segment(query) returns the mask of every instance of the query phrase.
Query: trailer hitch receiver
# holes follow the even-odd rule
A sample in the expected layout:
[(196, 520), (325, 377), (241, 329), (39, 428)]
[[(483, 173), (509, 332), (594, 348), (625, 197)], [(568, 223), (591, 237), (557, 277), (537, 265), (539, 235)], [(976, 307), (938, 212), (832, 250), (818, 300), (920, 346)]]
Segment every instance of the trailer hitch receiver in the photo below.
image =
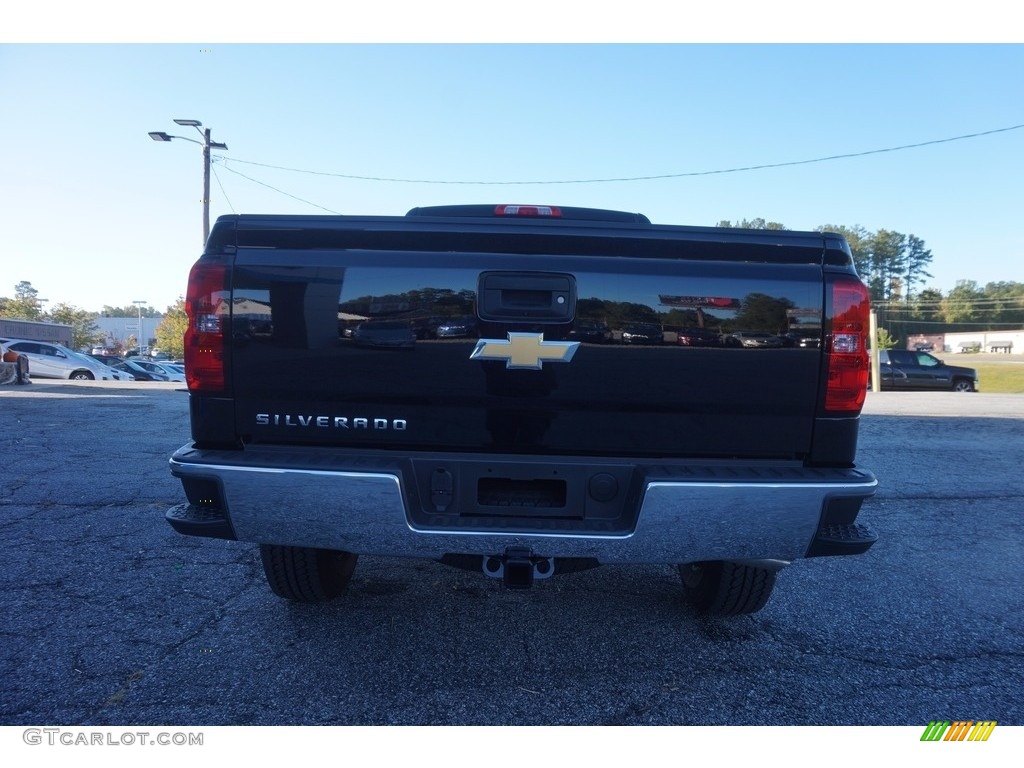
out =
[(554, 558), (536, 557), (530, 549), (524, 548), (508, 547), (502, 555), (488, 556), (483, 558), (483, 571), (486, 576), (500, 579), (508, 589), (527, 589), (531, 587), (535, 579), (546, 579), (554, 575), (555, 569)]

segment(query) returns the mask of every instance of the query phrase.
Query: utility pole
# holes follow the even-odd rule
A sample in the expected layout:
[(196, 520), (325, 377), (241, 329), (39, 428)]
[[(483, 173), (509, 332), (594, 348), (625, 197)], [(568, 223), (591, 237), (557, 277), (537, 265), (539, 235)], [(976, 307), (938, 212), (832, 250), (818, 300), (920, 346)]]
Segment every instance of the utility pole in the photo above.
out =
[(870, 356), (869, 360), (870, 368), (871, 392), (881, 392), (880, 367), (879, 353), (878, 346), (878, 321), (876, 309), (871, 309), (869, 317), (869, 332), (871, 341)]
[(203, 152), (203, 194), (202, 198), (203, 210), (203, 217), (202, 244), (204, 248), (209, 235), (210, 174), (211, 166), (210, 148), (228, 150), (226, 143), (211, 141), (211, 129), (201, 130), (202, 123), (198, 120), (184, 119), (173, 119), (177, 125), (195, 127), (203, 138), (202, 142), (185, 137), (170, 135), (164, 132), (149, 132), (149, 136), (155, 141), (168, 142), (174, 139), (181, 139), (201, 145)]
[(211, 140), (211, 128), (206, 128), (204, 132), (203, 157), (204, 169), (203, 200), (203, 243), (204, 247), (209, 235), (210, 178), (211, 166), (210, 154)]

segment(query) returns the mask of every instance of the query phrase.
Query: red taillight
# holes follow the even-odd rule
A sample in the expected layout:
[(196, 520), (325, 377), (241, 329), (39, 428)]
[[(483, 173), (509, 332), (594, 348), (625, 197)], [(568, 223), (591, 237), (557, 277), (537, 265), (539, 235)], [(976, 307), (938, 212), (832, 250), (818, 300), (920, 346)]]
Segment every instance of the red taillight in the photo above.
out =
[(495, 208), (494, 214), (497, 216), (521, 216), (544, 217), (561, 217), (561, 211), (558, 207), (543, 206), (505, 205), (500, 205)]
[(869, 378), (869, 359), (867, 349), (870, 310), (868, 288), (857, 279), (843, 277), (832, 282), (828, 309), (829, 325), (825, 341), (828, 364), (825, 410), (831, 413), (859, 413), (864, 404)]
[(225, 265), (196, 263), (190, 273), (185, 305), (189, 323), (184, 338), (186, 379), (189, 391), (213, 392), (222, 391), (225, 385), (225, 335), (229, 321), (229, 297), (225, 282), (227, 269)]

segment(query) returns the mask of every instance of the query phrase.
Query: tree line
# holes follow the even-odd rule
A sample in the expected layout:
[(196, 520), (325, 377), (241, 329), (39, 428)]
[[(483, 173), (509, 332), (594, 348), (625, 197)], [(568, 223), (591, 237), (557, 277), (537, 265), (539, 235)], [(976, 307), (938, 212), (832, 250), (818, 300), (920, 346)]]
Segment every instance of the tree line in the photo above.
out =
[(875, 303), (881, 322), (898, 328), (901, 335), (972, 330), (985, 331), (1024, 328), (1024, 282), (1007, 281), (989, 282), (983, 286), (972, 280), (961, 280), (945, 295), (937, 289), (926, 288), (909, 300), (892, 300)]
[[(921, 237), (886, 229), (872, 232), (861, 226), (823, 225), (815, 229), (821, 232), (832, 232), (842, 235), (850, 246), (857, 272), (868, 286), (873, 306), (878, 310), (881, 322), (897, 325), (901, 334), (938, 333), (960, 330), (994, 330), (1024, 326), (1024, 283), (1011, 281), (990, 282), (983, 286), (972, 280), (961, 280), (945, 294), (938, 289), (921, 287), (931, 275), (927, 270), (934, 257)], [(759, 218), (734, 222), (723, 220), (717, 226), (773, 230), (789, 229), (783, 224)]]

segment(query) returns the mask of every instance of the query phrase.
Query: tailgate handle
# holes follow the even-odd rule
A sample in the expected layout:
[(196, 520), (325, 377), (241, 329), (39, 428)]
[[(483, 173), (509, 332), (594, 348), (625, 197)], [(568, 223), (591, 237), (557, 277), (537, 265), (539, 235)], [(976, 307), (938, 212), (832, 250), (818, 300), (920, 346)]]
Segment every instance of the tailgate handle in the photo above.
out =
[(480, 274), (478, 286), (478, 314), (482, 320), (505, 322), (527, 320), (555, 323), (570, 323), (575, 317), (576, 289), (574, 276), (569, 274), (526, 272), (485, 272)]

